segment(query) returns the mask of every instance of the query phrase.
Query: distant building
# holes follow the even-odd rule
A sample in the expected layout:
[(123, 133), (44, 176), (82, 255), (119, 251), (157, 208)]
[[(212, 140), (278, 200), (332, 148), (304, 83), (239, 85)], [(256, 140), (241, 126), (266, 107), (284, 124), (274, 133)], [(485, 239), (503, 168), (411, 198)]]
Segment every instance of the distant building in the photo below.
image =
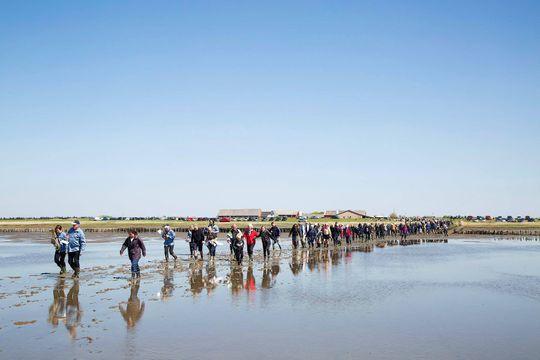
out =
[(366, 211), (360, 210), (342, 210), (344, 211), (340, 211), (337, 215), (338, 218), (343, 219), (358, 219), (367, 217), (367, 215)]
[(323, 217), (326, 218), (335, 218), (339, 212), (338, 210), (326, 210), (324, 213)]
[(298, 210), (276, 210), (275, 209), (274, 214), (276, 217), (280, 217), (295, 218), (301, 216), (302, 212)]
[(224, 218), (239, 219), (239, 218), (244, 219), (256, 218), (257, 220), (261, 220), (262, 213), (261, 209), (221, 209), (218, 213), (218, 219)]

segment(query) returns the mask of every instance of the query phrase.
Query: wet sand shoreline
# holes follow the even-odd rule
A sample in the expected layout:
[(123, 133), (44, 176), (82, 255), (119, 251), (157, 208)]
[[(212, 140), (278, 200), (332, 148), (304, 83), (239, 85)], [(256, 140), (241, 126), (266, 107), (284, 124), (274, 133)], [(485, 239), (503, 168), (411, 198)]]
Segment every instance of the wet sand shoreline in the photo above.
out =
[[(382, 248), (369, 244), (354, 244), (350, 247), (308, 250), (291, 250), (289, 241), (283, 241), (285, 249), (273, 251), (270, 260), (265, 264), (260, 250), (256, 252), (252, 265), (245, 259), (241, 267), (232, 262), (226, 246), (220, 247), (215, 263), (188, 260), (187, 246), (177, 239), (181, 261), (166, 264), (162, 259), (161, 239), (148, 239), (149, 257), (142, 260), (142, 280), (131, 281), (127, 257), (118, 256), (121, 236), (108, 235), (89, 244), (88, 251), (82, 258), (82, 272), (79, 281), (57, 275), (50, 244), (25, 240), (0, 242), (9, 259), (18, 259), (21, 249), (28, 248), (31, 264), (0, 261), (0, 358), (38, 358), (53, 356), (61, 358), (84, 358), (125, 357), (146, 359), (191, 358), (276, 358), (391, 358), (416, 357), (449, 359), (457, 357), (503, 359), (520, 350), (523, 359), (534, 358), (540, 347), (528, 334), (536, 334), (540, 329), (534, 315), (540, 310), (540, 273), (536, 260), (540, 254), (539, 242), (480, 238), (451, 239), (448, 243), (423, 243), (416, 246), (387, 246)], [(518, 340), (511, 338), (518, 327), (526, 330)], [(477, 338), (480, 330), (489, 335), (488, 341)], [(495, 317), (503, 308), (506, 314), (503, 320)], [(496, 318), (504, 323), (504, 328), (491, 322)], [(36, 347), (24, 346), (30, 340)], [(438, 335), (440, 325), (445, 331)]]

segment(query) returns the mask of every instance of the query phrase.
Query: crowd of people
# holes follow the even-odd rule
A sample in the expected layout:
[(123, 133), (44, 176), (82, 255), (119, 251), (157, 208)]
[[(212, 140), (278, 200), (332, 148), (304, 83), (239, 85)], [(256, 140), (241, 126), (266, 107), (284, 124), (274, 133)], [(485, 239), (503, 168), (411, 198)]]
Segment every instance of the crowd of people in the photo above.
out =
[[(337, 222), (331, 225), (305, 222), (293, 224), (288, 234), (292, 241), (292, 249), (305, 248), (327, 248), (331, 245), (340, 246), (343, 242), (347, 245), (351, 245), (353, 241), (369, 241), (373, 239), (383, 239), (387, 237), (399, 237), (404, 241), (409, 235), (436, 234), (448, 235), (449, 222), (443, 220), (425, 219), (414, 221), (403, 221), (399, 223), (377, 223), (341, 224)], [(230, 255), (238, 265), (242, 265), (245, 250), (250, 262), (252, 262), (257, 239), (261, 239), (264, 262), (270, 257), (270, 249), (275, 250), (276, 246), (281, 250), (281, 230), (273, 221), (268, 228), (264, 226), (257, 230), (250, 223), (243, 231), (234, 223), (227, 235), (227, 242), (229, 246)], [(54, 230), (52, 242), (55, 247), (54, 261), (60, 268), (60, 274), (66, 274), (65, 256), (68, 255), (68, 262), (73, 271), (73, 277), (78, 279), (80, 270), (80, 260), (81, 252), (86, 248), (86, 238), (78, 220), (75, 220), (66, 234), (59, 224)], [(186, 240), (189, 245), (191, 259), (204, 260), (204, 246), (208, 251), (209, 262), (214, 262), (216, 254), (216, 249), (220, 244), (218, 237), (220, 230), (213, 220), (206, 227), (190, 226)], [(135, 230), (130, 230), (120, 249), (120, 256), (127, 250), (131, 266), (132, 278), (140, 278), (139, 260), (146, 255), (146, 246)], [(178, 258), (174, 251), (176, 232), (167, 224), (158, 232), (163, 240), (165, 262), (168, 262), (171, 255), (175, 262)]]

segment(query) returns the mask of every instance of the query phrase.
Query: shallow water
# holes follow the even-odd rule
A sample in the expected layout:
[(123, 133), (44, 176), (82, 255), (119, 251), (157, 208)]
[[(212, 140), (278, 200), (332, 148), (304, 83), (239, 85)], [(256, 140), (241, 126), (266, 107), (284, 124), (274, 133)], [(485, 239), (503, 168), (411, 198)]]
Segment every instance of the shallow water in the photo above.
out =
[(215, 265), (187, 261), (188, 249), (184, 241), (176, 241), (176, 250), (183, 260), (176, 264), (163, 265), (161, 241), (152, 234), (145, 234), (149, 257), (141, 261), (143, 276), (139, 283), (130, 284), (128, 259), (118, 255), (123, 236), (111, 234), (89, 234), (90, 244), (81, 259), (83, 272), (80, 281), (57, 277), (51, 247), (43, 234), (0, 234), (0, 359), (29, 358), (212, 358), (355, 358), (394, 359), (398, 358), (451, 359), (537, 359), (540, 352), (540, 245), (538, 240), (455, 239), (446, 244), (426, 244), (403, 247), (374, 248), (372, 252), (363, 252), (358, 248), (323, 251), (291, 251), (286, 240), (283, 252), (274, 252), (269, 263), (265, 266), (258, 255), (252, 267), (231, 267), (223, 245)]

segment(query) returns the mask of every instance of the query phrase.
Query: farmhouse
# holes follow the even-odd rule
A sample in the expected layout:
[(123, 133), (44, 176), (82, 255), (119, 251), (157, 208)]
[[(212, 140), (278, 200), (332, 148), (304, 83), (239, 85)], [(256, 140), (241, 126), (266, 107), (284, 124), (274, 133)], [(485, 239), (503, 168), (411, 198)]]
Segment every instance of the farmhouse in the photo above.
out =
[(324, 213), (323, 217), (326, 218), (335, 218), (339, 212), (338, 210), (326, 210)]
[(344, 211), (340, 211), (337, 215), (338, 218), (343, 219), (358, 219), (367, 217), (367, 215), (366, 211), (360, 210), (342, 210)]
[(229, 218), (233, 219), (246, 218), (248, 219), (255, 218), (260, 221), (262, 213), (261, 209), (220, 209), (218, 213), (218, 219), (225, 218)]

